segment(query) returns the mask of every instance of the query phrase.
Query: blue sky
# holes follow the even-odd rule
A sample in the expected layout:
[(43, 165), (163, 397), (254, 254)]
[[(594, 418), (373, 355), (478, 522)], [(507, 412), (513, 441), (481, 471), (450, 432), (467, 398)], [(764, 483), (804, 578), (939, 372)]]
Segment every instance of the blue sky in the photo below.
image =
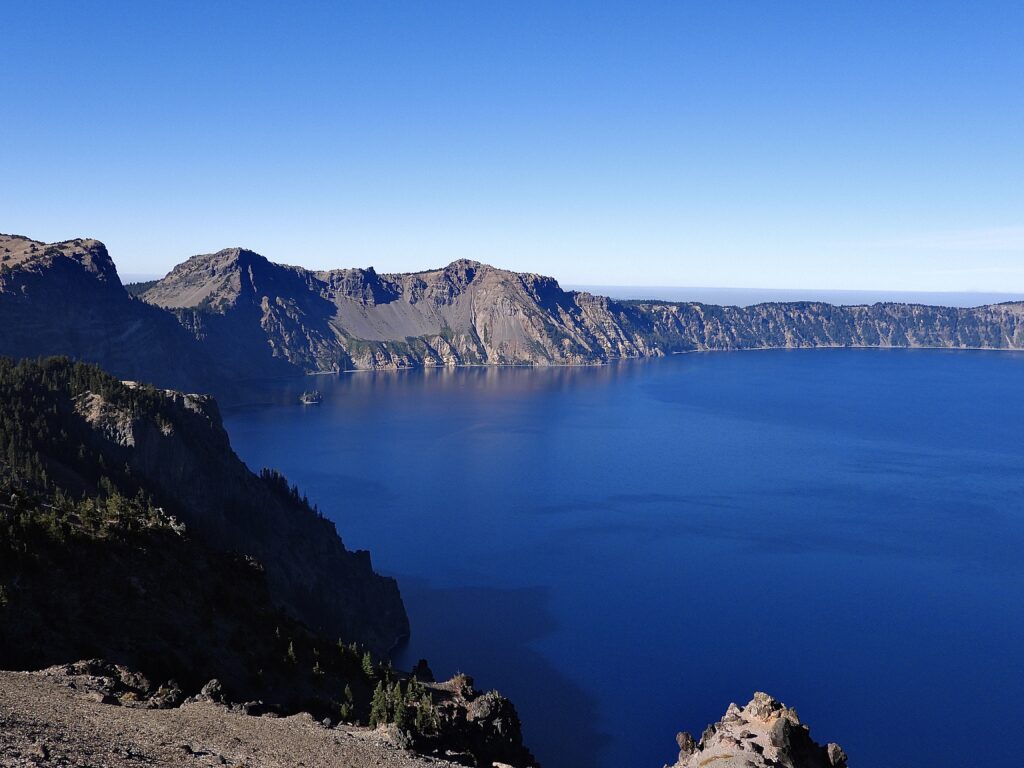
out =
[(0, 89), (6, 113), (0, 124), (4, 182), (0, 187), (0, 229), (52, 241), (86, 234), (105, 240), (123, 272), (161, 272), (191, 254), (242, 244), (281, 261), (315, 267), (369, 265), (388, 271), (420, 269), (463, 257), (554, 275), (568, 283), (918, 290), (1024, 290), (1024, 3), (721, 2), (697, 3), (481, 2), (264, 3), (4, 3)]

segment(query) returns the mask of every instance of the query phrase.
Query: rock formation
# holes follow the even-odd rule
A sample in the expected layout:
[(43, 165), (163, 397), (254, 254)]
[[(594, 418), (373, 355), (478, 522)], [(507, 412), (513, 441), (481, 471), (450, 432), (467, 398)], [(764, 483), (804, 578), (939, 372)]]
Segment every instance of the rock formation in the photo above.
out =
[(625, 332), (610, 310), (609, 300), (562, 291), (553, 278), (509, 272), (472, 261), (457, 261), (442, 269), (406, 274), (377, 274), (372, 268), (315, 272), (276, 264), (246, 249), (229, 249), (215, 254), (192, 257), (142, 294), (143, 300), (175, 312), (180, 321), (220, 357), (238, 355), (248, 360), (267, 355), (286, 362), (301, 372), (464, 364), (576, 364), (656, 354), (642, 336)]
[(144, 300), (173, 311), (220, 359), (238, 355), (248, 362), (268, 354), (304, 372), (462, 364), (585, 364), (625, 358), (658, 356), (675, 352), (764, 348), (863, 347), (1024, 348), (1024, 302), (964, 309), (886, 303), (845, 308), (817, 302), (770, 303), (741, 308), (670, 302), (621, 302), (580, 292), (563, 291), (553, 278), (502, 270), (473, 261), (459, 260), (441, 269), (405, 274), (377, 274), (372, 268), (314, 272), (275, 264), (249, 250), (233, 249), (189, 259), (140, 295)]
[(440, 269), (400, 274), (378, 274), (373, 268), (314, 271), (274, 263), (251, 251), (238, 248), (192, 257), (155, 283), (127, 291), (121, 284), (106, 249), (95, 240), (78, 240), (49, 245), (14, 236), (0, 236), (0, 353), (16, 357), (62, 354), (100, 364), (119, 377), (228, 396), (239, 381), (319, 372), (470, 364), (572, 365), (693, 351), (830, 347), (911, 347), (1024, 349), (1024, 302), (960, 309), (884, 302), (867, 306), (835, 306), (818, 302), (772, 303), (741, 307), (680, 302), (620, 301), (562, 289), (553, 278), (503, 270), (463, 259)]
[(708, 726), (698, 742), (689, 732), (678, 733), (679, 759), (671, 768), (698, 768), (712, 765), (718, 768), (847, 768), (847, 757), (841, 747), (833, 743), (823, 747), (811, 740), (809, 728), (801, 723), (796, 712), (765, 693), (757, 692), (743, 708), (730, 704), (724, 717), (718, 722)]

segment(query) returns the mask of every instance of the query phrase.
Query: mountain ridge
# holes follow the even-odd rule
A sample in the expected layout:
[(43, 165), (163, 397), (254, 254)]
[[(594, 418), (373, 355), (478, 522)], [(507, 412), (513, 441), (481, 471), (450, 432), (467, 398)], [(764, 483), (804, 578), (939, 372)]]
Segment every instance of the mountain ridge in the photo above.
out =
[[(280, 265), (259, 256), (263, 276), (251, 271), (248, 297), (240, 291), (214, 305), (238, 308), (247, 299), (261, 304), (265, 343), (309, 372), (461, 364), (582, 364), (683, 352), (767, 348), (839, 347), (920, 347), (1006, 349), (1024, 349), (1024, 302), (1012, 302), (968, 309), (888, 302), (842, 306), (819, 302), (768, 302), (745, 307), (648, 300), (615, 300), (581, 291), (563, 291), (556, 279), (538, 274), (510, 272), (467, 258), (433, 270), (388, 274), (369, 269), (310, 270)], [(199, 267), (233, 252), (225, 251), (191, 258), (142, 294), (143, 300), (201, 317), (208, 308), (187, 298), (202, 294), (205, 302), (215, 290), (209, 278), (192, 285)], [(285, 317), (301, 324), (309, 343), (304, 346), (301, 335), (284, 333)], [(269, 276), (276, 270), (288, 275), (294, 290), (281, 292), (282, 279)], [(236, 256), (236, 272), (245, 267)], [(297, 308), (290, 315), (284, 305)]]
[(240, 382), (315, 373), (467, 365), (582, 365), (686, 352), (778, 348), (862, 347), (1024, 350), (1024, 301), (964, 308), (886, 302), (838, 306), (823, 302), (770, 302), (743, 307), (654, 300), (620, 300), (562, 288), (556, 279), (539, 274), (511, 272), (469, 258), (419, 272), (379, 273), (373, 267), (312, 270), (273, 262), (253, 250), (237, 247), (191, 257), (133, 296), (121, 284), (106, 248), (97, 240), (76, 240), (50, 245), (14, 236), (0, 236), (0, 354), (19, 357), (61, 354), (97, 363), (121, 377), (179, 389), (210, 391), (230, 403), (232, 387)]

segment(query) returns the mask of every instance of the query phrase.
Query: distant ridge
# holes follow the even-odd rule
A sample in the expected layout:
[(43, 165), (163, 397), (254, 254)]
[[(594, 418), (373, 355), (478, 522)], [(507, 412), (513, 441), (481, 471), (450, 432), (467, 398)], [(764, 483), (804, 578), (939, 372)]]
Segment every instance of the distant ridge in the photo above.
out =
[(0, 353), (16, 357), (63, 354), (100, 364), (120, 376), (174, 387), (221, 391), (241, 380), (336, 371), (460, 365), (579, 365), (684, 352), (765, 348), (862, 347), (920, 347), (1009, 350), (1024, 348), (1024, 302), (961, 308), (899, 303), (841, 306), (820, 302), (769, 302), (746, 307), (654, 300), (616, 300), (581, 291), (565, 291), (554, 278), (499, 269), (476, 261), (460, 260), (443, 267), (414, 273), (378, 274), (372, 267), (315, 271), (275, 263), (248, 249), (234, 248), (192, 257), (150, 286), (133, 286), (137, 299), (126, 291), (102, 242), (84, 239), (49, 245), (13, 235), (0, 237)]

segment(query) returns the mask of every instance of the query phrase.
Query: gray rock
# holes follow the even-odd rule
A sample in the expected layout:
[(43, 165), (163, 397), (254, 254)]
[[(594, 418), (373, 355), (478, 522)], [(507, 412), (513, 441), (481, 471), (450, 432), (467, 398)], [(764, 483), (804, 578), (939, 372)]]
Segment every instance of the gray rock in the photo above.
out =
[(680, 748), (679, 759), (673, 768), (696, 768), (712, 764), (717, 768), (847, 768), (846, 756), (842, 749), (833, 743), (824, 748), (811, 739), (809, 729), (799, 721), (796, 711), (768, 695), (759, 692), (742, 708), (732, 703), (720, 722), (709, 725), (697, 744), (687, 732), (676, 737)]
[(147, 701), (147, 707), (154, 709), (170, 709), (178, 706), (185, 701), (185, 696), (176, 682), (172, 680), (165, 685), (160, 687)]
[(847, 768), (847, 763), (848, 757), (844, 750), (837, 743), (829, 743), (827, 746), (828, 755), (832, 765), (836, 768)]
[(204, 685), (199, 694), (198, 699), (208, 701), (215, 703), (225, 703), (226, 699), (224, 693), (222, 684), (216, 679), (212, 679)]
[(679, 762), (683, 761), (692, 755), (697, 751), (697, 745), (693, 736), (688, 732), (681, 732), (677, 734), (676, 740), (679, 750)]

